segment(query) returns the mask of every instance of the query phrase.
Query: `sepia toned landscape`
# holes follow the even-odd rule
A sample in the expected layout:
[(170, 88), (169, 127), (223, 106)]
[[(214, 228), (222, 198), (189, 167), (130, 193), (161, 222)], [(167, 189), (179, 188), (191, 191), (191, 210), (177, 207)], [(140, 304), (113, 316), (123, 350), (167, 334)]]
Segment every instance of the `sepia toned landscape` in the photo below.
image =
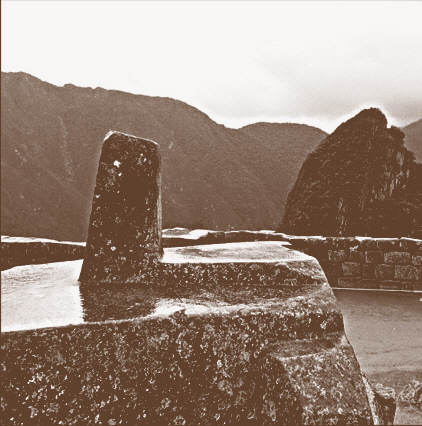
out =
[[(37, 2), (3, 2), (2, 45), (6, 53), (1, 75), (1, 282), (2, 424), (209, 425), (355, 425), (422, 424), (422, 105), (419, 98), (417, 47), (422, 35), (416, 20), (417, 2), (312, 2), (210, 2)], [(15, 32), (24, 27), (34, 38), (24, 44)], [(391, 24), (398, 15), (408, 18), (406, 29)], [(103, 63), (99, 55), (106, 46), (113, 54)], [(71, 17), (77, 24), (72, 39), (68, 30)], [(404, 71), (396, 59), (412, 61)]]

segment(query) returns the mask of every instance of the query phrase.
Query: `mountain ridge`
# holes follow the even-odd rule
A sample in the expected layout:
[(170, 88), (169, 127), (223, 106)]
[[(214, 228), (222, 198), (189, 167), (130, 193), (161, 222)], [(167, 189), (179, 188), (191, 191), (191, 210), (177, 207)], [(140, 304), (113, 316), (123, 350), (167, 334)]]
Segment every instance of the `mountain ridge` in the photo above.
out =
[(277, 231), (301, 235), (397, 237), (406, 236), (420, 238), (422, 234), (422, 165), (416, 162), (414, 153), (404, 145), (405, 132), (394, 126), (387, 128), (387, 119), (381, 111), (375, 108), (370, 108), (362, 111), (352, 118), (343, 123), (330, 135), (325, 138), (307, 157), (302, 167), (295, 184), (289, 195), (283, 220)]
[(288, 191), (307, 153), (326, 136), (325, 132), (310, 126), (288, 123), (255, 123), (239, 129), (231, 129), (215, 122), (205, 113), (181, 101), (170, 98), (152, 97), (99, 88), (83, 88), (69, 84), (59, 87), (25, 73), (2, 73), (2, 233), (10, 235), (47, 237), (70, 240), (85, 240), (98, 160), (104, 135), (111, 130), (120, 131), (156, 141), (160, 144), (163, 161), (163, 227), (183, 226), (188, 228), (231, 229), (274, 229), (280, 218)]
[(402, 128), (405, 134), (405, 146), (413, 152), (418, 162), (422, 163), (422, 118), (415, 121)]

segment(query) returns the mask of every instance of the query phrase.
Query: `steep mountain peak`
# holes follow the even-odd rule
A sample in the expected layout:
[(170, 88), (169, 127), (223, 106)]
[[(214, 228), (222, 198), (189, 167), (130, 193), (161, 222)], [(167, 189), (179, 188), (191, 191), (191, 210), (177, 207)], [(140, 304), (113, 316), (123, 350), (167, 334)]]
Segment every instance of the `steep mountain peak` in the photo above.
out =
[(381, 139), (388, 143), (396, 144), (402, 146), (404, 142), (404, 133), (398, 128), (394, 126), (387, 128), (387, 119), (383, 113), (377, 108), (369, 108), (363, 110), (348, 120), (344, 122), (316, 148), (314, 152), (309, 155), (313, 157), (318, 156), (326, 156), (337, 155), (339, 162), (346, 158), (342, 153), (344, 151), (355, 150), (363, 155), (368, 155), (374, 144), (376, 145)]
[(340, 133), (345, 133), (351, 131), (361, 131), (362, 128), (367, 129), (374, 129), (378, 128), (385, 129), (387, 128), (387, 119), (383, 113), (379, 109), (375, 108), (369, 108), (361, 111), (353, 117), (342, 123), (332, 134), (333, 137), (338, 137)]
[[(307, 155), (324, 139), (327, 148), (308, 156), (308, 167), (317, 171), (311, 176), (312, 190), (321, 186), (313, 198), (305, 198), (304, 214), (312, 216), (306, 209), (306, 204), (315, 205), (315, 199), (322, 200), (322, 208), (316, 204), (316, 215), (327, 212), (324, 204), (331, 205), (337, 193), (348, 199), (355, 190), (351, 204), (359, 206), (359, 184), (369, 188), (374, 176), (381, 176), (378, 183), (389, 186), (387, 192), (407, 182), (406, 166), (412, 162), (396, 130), (386, 128), (386, 120), (382, 112), (374, 108), (362, 111), (329, 136), (321, 130), (307, 125), (291, 123), (256, 123), (237, 129), (230, 129), (211, 120), (206, 114), (184, 102), (169, 98), (148, 96), (100, 88), (77, 87), (71, 84), (59, 87), (22, 72), (10, 73), (1, 72), (1, 139), (2, 167), (1, 216), (2, 232), (8, 235), (45, 237), (77, 241), (85, 238), (99, 156), (104, 135), (111, 129), (153, 140), (160, 144), (163, 161), (163, 227), (183, 226), (190, 228), (223, 229), (274, 229), (284, 209), (287, 195)], [(406, 127), (406, 145), (421, 148), (421, 124), (421, 120)], [(370, 199), (386, 193), (377, 187), (374, 193), (363, 189)], [(408, 187), (418, 188), (420, 178), (409, 178)], [(327, 186), (317, 183), (321, 176), (329, 177)], [(376, 174), (386, 165), (386, 175)], [(422, 176), (422, 171), (418, 173), (409, 176)], [(337, 207), (345, 206), (337, 200)], [(343, 174), (345, 179), (336, 180)]]
[[(294, 186), (288, 197), (284, 218), (279, 230), (283, 232), (302, 235), (349, 236), (354, 235), (391, 236), (408, 236), (418, 231), (420, 224), (417, 218), (420, 213), (420, 200), (418, 185), (422, 188), (413, 153), (403, 146), (404, 133), (396, 127), (387, 128), (387, 119), (381, 111), (375, 108), (371, 108), (362, 111), (341, 125), (329, 136), (309, 155), (304, 163)], [(377, 224), (373, 217), (382, 210), (390, 210), (390, 214), (396, 217), (396, 223), (391, 223), (388, 229), (376, 230)], [(387, 208), (378, 203), (391, 200), (391, 206)], [(411, 212), (409, 218), (401, 211)], [(390, 235), (396, 231), (401, 235)]]
[(381, 125), (386, 126), (387, 124), (387, 120), (385, 116), (380, 109), (372, 107), (371, 108), (365, 109), (361, 111), (355, 116), (349, 120), (347, 121), (350, 122), (367, 121), (378, 123)]

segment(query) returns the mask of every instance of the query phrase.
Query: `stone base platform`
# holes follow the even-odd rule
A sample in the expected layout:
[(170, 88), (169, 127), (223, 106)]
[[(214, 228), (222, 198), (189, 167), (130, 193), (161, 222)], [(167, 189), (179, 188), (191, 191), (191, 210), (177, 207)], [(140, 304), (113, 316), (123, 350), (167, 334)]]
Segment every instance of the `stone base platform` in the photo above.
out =
[[(130, 282), (116, 284), (86, 283), (79, 286), (80, 317), (69, 319), (69, 325), (63, 326), (63, 319), (49, 328), (13, 325), (1, 322), (7, 331), (2, 333), (2, 420), (10, 424), (125, 424), (190, 425), (224, 424), (255, 425), (278, 424), (373, 424), (373, 417), (358, 362), (344, 332), (343, 321), (332, 292), (320, 267), (314, 258), (288, 249), (278, 242), (258, 242), (165, 249), (162, 261)], [(2, 273), (2, 292), (9, 292), (9, 303), (19, 309), (19, 303), (10, 296), (19, 286), (38, 285), (35, 298), (42, 299), (43, 289), (50, 289), (55, 283), (65, 289), (76, 285), (75, 269), (80, 268), (80, 262), (66, 262), (48, 265), (32, 265), (32, 279), (19, 283), (19, 270), (25, 276), (24, 266)], [(43, 306), (48, 305), (50, 296), (44, 296)]]
[(56, 262), (60, 262), (79, 259), (83, 259), (85, 252), (85, 243), (59, 241), (40, 238), (33, 238), (15, 237), (1, 236), (0, 251), (0, 267), (2, 271), (17, 266), (32, 264), (38, 264)]

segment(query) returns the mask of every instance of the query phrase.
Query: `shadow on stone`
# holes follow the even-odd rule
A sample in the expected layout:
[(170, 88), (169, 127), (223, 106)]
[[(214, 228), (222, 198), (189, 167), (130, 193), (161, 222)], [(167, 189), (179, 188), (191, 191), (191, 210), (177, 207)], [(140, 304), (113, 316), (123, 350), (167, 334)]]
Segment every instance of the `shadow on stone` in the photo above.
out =
[(349, 424), (372, 425), (374, 420), (358, 362), (344, 332), (343, 320), (332, 291), (317, 261), (306, 254), (290, 250), (281, 242), (270, 241), (218, 244), (161, 250), (160, 161), (158, 147), (155, 143), (119, 133), (111, 133), (106, 138), (101, 156), (92, 210), (86, 254), (80, 277), (85, 324), (1, 333), (3, 378), (2, 415), (12, 424), (34, 421), (40, 423), (195, 425), (228, 424), (234, 425)]
[(159, 148), (155, 142), (116, 132), (110, 132), (105, 138), (100, 159), (91, 213), (85, 258), (79, 281), (117, 281), (138, 273), (153, 260), (158, 258), (162, 255), (161, 240), (161, 160)]

